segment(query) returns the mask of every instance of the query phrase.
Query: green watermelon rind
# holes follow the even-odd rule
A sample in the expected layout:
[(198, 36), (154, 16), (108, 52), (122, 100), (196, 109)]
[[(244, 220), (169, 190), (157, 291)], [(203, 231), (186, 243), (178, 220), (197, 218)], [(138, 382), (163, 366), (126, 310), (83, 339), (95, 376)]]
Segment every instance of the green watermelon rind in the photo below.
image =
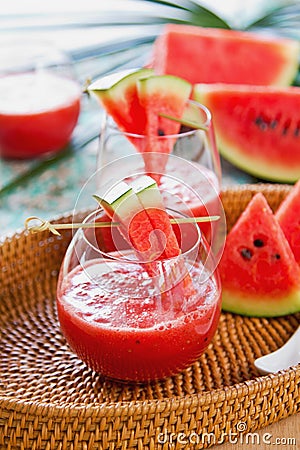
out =
[[(278, 163), (273, 159), (271, 162), (270, 159), (264, 157), (263, 149), (259, 149), (255, 152), (255, 156), (249, 156), (241, 151), (243, 151), (232, 141), (227, 139), (219, 128), (216, 131), (216, 139), (219, 152), (225, 159), (238, 168), (258, 178), (275, 182), (290, 183), (296, 182), (300, 177), (300, 165), (295, 164), (292, 166), (283, 167), (282, 163)], [(198, 102), (202, 103), (210, 109), (210, 101), (209, 103), (210, 90), (203, 83), (198, 85), (194, 86), (193, 97)], [(233, 86), (238, 90), (240, 86)], [(209, 91), (205, 92), (206, 88)]]
[(287, 293), (286, 291), (282, 297), (266, 296), (258, 296), (254, 299), (253, 295), (247, 297), (246, 293), (240, 294), (242, 293), (235, 292), (231, 289), (222, 288), (222, 310), (242, 315), (252, 317), (277, 317), (296, 313), (300, 311), (300, 289), (292, 289)]
[(272, 85), (277, 86), (286, 86), (292, 84), (298, 72), (299, 65), (300, 45), (299, 41), (290, 41), (288, 45), (286, 45), (284, 50), (285, 54), (285, 58), (290, 62), (283, 65), (283, 66), (277, 77), (274, 78)]
[[(298, 166), (283, 168), (282, 164), (277, 164), (274, 160), (270, 161), (266, 161), (266, 159), (260, 159), (259, 156), (254, 157), (247, 157), (247, 155), (242, 155), (238, 148), (233, 143), (229, 143), (222, 135), (219, 131), (218, 136), (218, 148), (221, 155), (228, 161), (238, 168), (258, 178), (262, 178), (262, 179), (276, 182), (289, 183), (293, 183), (299, 179), (300, 175), (300, 165)], [(263, 156), (263, 150), (259, 153)]]
[[(222, 306), (223, 310), (242, 315), (262, 317), (272, 317), (292, 314), (300, 311), (300, 270), (293, 255), (292, 251), (276, 219), (272, 210), (263, 194), (258, 191), (250, 201), (237, 220), (227, 237), (225, 248), (219, 266), (222, 288)], [(250, 258), (245, 258), (242, 252), (245, 248), (250, 250)], [(274, 259), (269, 259), (268, 255), (277, 255), (275, 269), (269, 264), (274, 264)], [(265, 270), (261, 262), (266, 262), (269, 269)], [(255, 243), (255, 239), (262, 240), (261, 245)], [(268, 237), (265, 245), (264, 241), (266, 236)], [(238, 254), (240, 259), (236, 258)]]
[[(156, 95), (161, 91), (163, 96), (167, 93), (167, 94), (176, 98), (189, 97), (192, 87), (190, 83), (184, 79), (176, 76), (170, 75), (151, 75), (148, 77), (140, 78), (137, 82), (138, 94), (141, 101), (143, 101), (144, 96)], [(167, 85), (167, 91), (165, 90)]]
[(146, 78), (153, 75), (153, 69), (149, 68), (143, 68), (141, 69), (134, 69), (123, 71), (100, 78), (90, 85), (89, 85), (87, 89), (89, 93), (93, 94), (96, 98), (100, 99), (112, 99), (116, 102), (121, 101), (125, 101), (124, 94), (126, 92), (126, 88), (130, 86), (135, 84), (139, 78)]

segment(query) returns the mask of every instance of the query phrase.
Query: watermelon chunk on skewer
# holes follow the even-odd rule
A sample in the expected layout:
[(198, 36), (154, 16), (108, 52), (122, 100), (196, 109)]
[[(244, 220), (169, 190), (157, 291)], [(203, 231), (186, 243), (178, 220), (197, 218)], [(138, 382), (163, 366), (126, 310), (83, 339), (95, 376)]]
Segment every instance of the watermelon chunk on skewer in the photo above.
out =
[(152, 228), (158, 231), (157, 236), (160, 240), (161, 246), (163, 249), (162, 258), (170, 258), (178, 256), (181, 251), (167, 212), (163, 203), (162, 197), (155, 180), (150, 177), (145, 175), (138, 178), (129, 184), (138, 198), (142, 208), (141, 213), (145, 211), (150, 221)]
[[(159, 258), (162, 254), (163, 250), (157, 237), (153, 232), (153, 227), (145, 210), (141, 208), (140, 202), (130, 186), (122, 180), (102, 196), (94, 195), (94, 197), (103, 208), (109, 217), (115, 222), (120, 222), (120, 231), (134, 249), (140, 261), (153, 261)], [(132, 226), (133, 217), (139, 216), (135, 222), (135, 227)]]
[[(165, 295), (170, 296), (175, 300), (182, 299), (185, 293), (189, 295), (195, 293), (190, 276), (185, 266), (181, 251), (166, 210), (163, 204), (161, 195), (156, 183), (151, 177), (143, 176), (134, 181), (130, 185), (122, 181), (106, 194), (101, 197), (96, 195), (94, 196), (113, 221), (119, 221), (121, 232), (134, 249), (140, 261), (146, 263), (146, 268), (150, 276), (163, 275)], [(164, 260), (161, 266), (154, 262)]]
[[(170, 258), (178, 257), (175, 261), (171, 261), (169, 265), (161, 266), (164, 271), (165, 285), (167, 291), (171, 282), (170, 292), (174, 298), (183, 298), (185, 292), (192, 296), (195, 292), (192, 281), (185, 265), (183, 257), (180, 257), (181, 250), (167, 212), (163, 203), (162, 197), (155, 180), (148, 176), (142, 176), (132, 182), (131, 185), (139, 200), (143, 209), (147, 214), (154, 230), (158, 231), (157, 236), (163, 249), (162, 257), (167, 259)], [(131, 221), (134, 225), (135, 220)]]

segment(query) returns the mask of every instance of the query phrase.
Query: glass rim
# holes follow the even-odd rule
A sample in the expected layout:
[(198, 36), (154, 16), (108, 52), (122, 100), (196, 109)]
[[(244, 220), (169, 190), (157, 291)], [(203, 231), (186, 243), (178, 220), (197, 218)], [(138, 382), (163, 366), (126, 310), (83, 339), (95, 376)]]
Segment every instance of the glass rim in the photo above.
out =
[[(108, 126), (116, 132), (128, 137), (135, 138), (143, 139), (148, 136), (145, 134), (134, 133), (125, 131), (120, 129), (116, 123), (114, 122), (112, 116), (105, 112), (105, 120), (104, 127), (107, 123), (107, 120), (111, 119), (112, 122), (108, 123)], [(191, 104), (196, 106), (204, 112), (206, 118), (201, 125), (204, 128), (208, 128), (212, 121), (212, 115), (210, 111), (206, 106), (201, 103), (191, 99), (187, 100), (187, 104)], [(163, 135), (151, 136), (149, 137), (159, 140), (167, 139), (172, 138), (176, 138), (188, 136), (204, 130), (196, 128), (190, 130), (179, 133)]]
[[(194, 251), (201, 246), (202, 240), (203, 238), (201, 230), (197, 222), (190, 222), (194, 225), (197, 232), (197, 238), (195, 243), (187, 250), (174, 257), (159, 259), (155, 259), (152, 261), (141, 261), (137, 259), (135, 260), (127, 258), (123, 256), (119, 257), (110, 253), (119, 253), (117, 249), (115, 252), (108, 253), (103, 251), (96, 247), (89, 241), (85, 234), (86, 228), (82, 228), (77, 231), (82, 234), (84, 241), (94, 250), (105, 258), (114, 261), (122, 263), (140, 264), (144, 266), (145, 265), (159, 262), (159, 263), (174, 261), (180, 256), (185, 257), (190, 254)], [(103, 208), (99, 207), (99, 208), (91, 212), (84, 218), (82, 222), (83, 224), (91, 221), (92, 217), (93, 217), (106, 212)], [(177, 214), (182, 217), (186, 217), (190, 218), (191, 217), (179, 211), (177, 211), (171, 208), (167, 208), (166, 210)], [(133, 247), (129, 249), (135, 252)], [(94, 231), (96, 228), (94, 226)], [(76, 238), (76, 234), (74, 237)]]

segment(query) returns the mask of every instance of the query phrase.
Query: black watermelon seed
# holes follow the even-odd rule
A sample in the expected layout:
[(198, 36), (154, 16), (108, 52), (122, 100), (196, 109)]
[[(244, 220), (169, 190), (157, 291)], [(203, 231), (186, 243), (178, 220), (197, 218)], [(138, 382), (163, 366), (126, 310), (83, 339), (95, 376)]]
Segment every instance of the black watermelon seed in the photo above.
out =
[(241, 256), (246, 260), (250, 260), (252, 258), (253, 254), (253, 253), (250, 249), (246, 248), (243, 248), (240, 253), (241, 253)]
[(182, 125), (181, 124), (179, 133), (185, 133), (193, 130), (192, 128), (184, 125)]
[(282, 131), (282, 135), (285, 136), (288, 132), (288, 127), (284, 127)]
[(268, 124), (261, 116), (257, 116), (259, 117), (255, 118), (254, 123), (263, 131), (267, 129), (268, 128)]
[(279, 122), (275, 119), (271, 121), (269, 125), (269, 126), (271, 129), (275, 129), (278, 123)]
[(280, 254), (277, 253), (274, 255), (275, 259), (279, 260), (281, 258)]
[(263, 121), (262, 117), (258, 116), (259, 117), (256, 117), (254, 121), (256, 125), (260, 125), (265, 122)]
[(294, 132), (294, 136), (297, 137), (298, 137), (300, 133), (300, 129), (298, 125)]
[(253, 243), (255, 247), (263, 247), (264, 245), (264, 241), (261, 239), (258, 238), (254, 240)]
[(160, 129), (159, 128), (157, 132), (158, 136), (165, 136), (165, 134), (164, 130)]
[(287, 135), (288, 132), (291, 125), (291, 121), (289, 120), (287, 120), (284, 125), (282, 132), (282, 135)]

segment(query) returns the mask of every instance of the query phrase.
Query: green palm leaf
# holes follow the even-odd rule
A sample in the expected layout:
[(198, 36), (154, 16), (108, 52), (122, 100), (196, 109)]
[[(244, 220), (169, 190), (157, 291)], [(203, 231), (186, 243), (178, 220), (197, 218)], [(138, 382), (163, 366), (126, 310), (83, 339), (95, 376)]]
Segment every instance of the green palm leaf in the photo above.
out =
[[(229, 24), (223, 19), (208, 9), (200, 5), (197, 1), (189, 0), (179, 0), (175, 1), (159, 0), (144, 0), (145, 4), (147, 2), (153, 4), (164, 5), (174, 9), (174, 10), (178, 9), (185, 12), (185, 19), (181, 19), (182, 22), (193, 25), (197, 25), (207, 27), (226, 28), (230, 28)], [(174, 19), (165, 16), (164, 19), (165, 22), (174, 22)]]
[(300, 6), (299, 2), (294, 2), (290, 4), (278, 7), (272, 10), (263, 16), (248, 25), (247, 29), (258, 30), (267, 30), (271, 32), (280, 35), (284, 35), (296, 39), (300, 39)]
[(1, 31), (10, 31), (19, 30), (29, 31), (62, 30), (80, 28), (89, 28), (115, 26), (146, 25), (161, 24), (168, 22), (177, 23), (182, 23), (214, 27), (229, 28), (227, 22), (211, 11), (199, 5), (196, 1), (188, 0), (184, 0), (173, 2), (169, 1), (149, 0), (140, 0), (140, 3), (149, 3), (148, 8), (142, 11), (140, 9), (128, 11), (125, 9), (116, 14), (115, 10), (110, 10), (109, 7), (104, 11), (92, 11), (84, 13), (70, 13), (64, 17), (55, 13), (43, 14), (38, 14), (20, 17), (16, 16), (12, 22), (5, 16), (0, 17)]

